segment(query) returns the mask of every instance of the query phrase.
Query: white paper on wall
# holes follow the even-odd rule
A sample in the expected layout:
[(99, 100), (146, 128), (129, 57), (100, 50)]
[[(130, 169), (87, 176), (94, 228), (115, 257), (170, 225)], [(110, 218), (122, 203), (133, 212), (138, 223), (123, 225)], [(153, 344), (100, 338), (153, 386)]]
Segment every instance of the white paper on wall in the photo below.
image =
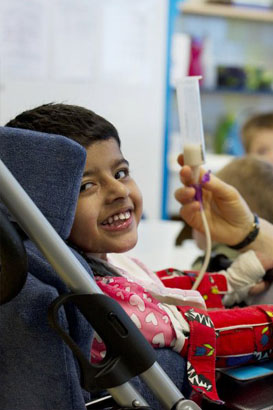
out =
[(102, 21), (103, 27), (103, 33), (101, 63), (102, 73), (105, 78), (109, 80), (126, 82), (127, 84), (134, 85), (149, 83), (153, 74), (153, 66), (151, 58), (151, 47), (154, 42), (152, 37), (151, 22), (154, 15), (155, 0), (140, 0), (136, 1), (128, 0), (108, 0), (104, 2)]
[(0, 7), (0, 44), (1, 66), (1, 73), (5, 78), (12, 79), (39, 79), (44, 78), (47, 74), (47, 49), (48, 45), (47, 18), (47, 10), (44, 0), (29, 0), (25, 1), (17, 0), (2, 0)]
[[(14, 3), (18, 14), (13, 16), (13, 12), (5, 13), (5, 19), (25, 19), (24, 8), (26, 4), (43, 6), (43, 11), (33, 14), (34, 6), (27, 10), (30, 14), (32, 9), (32, 25), (38, 27), (31, 40), (35, 46), (37, 68), (30, 64), (31, 59), (27, 56), (25, 60), (20, 55), (20, 51), (25, 56), (28, 50), (21, 50), (20, 35), (13, 58), (15, 58), (14, 71), (10, 70), (10, 74), (21, 76), (17, 79), (0, 77), (0, 123), (3, 124), (26, 109), (50, 102), (61, 102), (85, 106), (110, 120), (117, 128), (121, 136), (123, 153), (130, 162), (132, 173), (143, 193), (145, 214), (147, 217), (158, 218), (160, 213), (162, 178), (162, 155), (163, 145), (166, 66), (166, 56), (168, 0), (5, 0), (0, 0), (0, 8), (4, 4), (8, 11)], [(2, 56), (11, 52), (12, 42), (7, 41), (4, 54), (0, 49), (0, 72)], [(24, 79), (21, 65), (30, 77)], [(124, 30), (122, 34), (118, 26), (122, 22)], [(46, 78), (41, 77), (46, 71)], [(105, 25), (108, 31), (105, 35)], [(39, 74), (41, 79), (36, 79)]]
[(52, 19), (51, 26), (52, 30), (51, 39), (51, 44), (53, 44), (51, 74), (53, 78), (60, 80), (90, 80), (95, 75), (96, 63), (96, 26), (97, 22), (96, 15), (96, 10), (97, 0), (83, 0), (79, 1), (71, 0), (55, 0), (52, 9)]

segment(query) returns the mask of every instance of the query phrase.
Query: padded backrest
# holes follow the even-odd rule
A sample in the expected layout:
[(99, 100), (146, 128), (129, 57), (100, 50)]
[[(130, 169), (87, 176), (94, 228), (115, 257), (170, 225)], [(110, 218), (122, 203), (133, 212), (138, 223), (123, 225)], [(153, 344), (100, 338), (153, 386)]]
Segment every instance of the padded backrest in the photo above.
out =
[[(63, 239), (67, 239), (73, 223), (75, 211), (79, 193), (82, 175), (85, 164), (86, 150), (77, 143), (63, 136), (31, 131), (29, 130), (4, 127), (0, 127), (0, 158), (9, 170)], [(6, 212), (8, 212), (0, 200), (0, 207)]]
[(26, 281), (28, 268), (27, 257), (26, 251), (22, 239), (12, 223), (8, 219), (6, 215), (0, 210), (0, 264), (1, 262), (0, 271), (0, 305), (8, 302), (12, 299), (20, 292)]

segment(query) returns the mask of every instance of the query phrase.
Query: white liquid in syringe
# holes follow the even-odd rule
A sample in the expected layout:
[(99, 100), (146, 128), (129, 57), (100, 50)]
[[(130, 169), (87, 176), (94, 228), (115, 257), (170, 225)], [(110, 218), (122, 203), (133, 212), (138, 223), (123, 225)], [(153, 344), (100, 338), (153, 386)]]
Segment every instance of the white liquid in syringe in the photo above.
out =
[(198, 180), (199, 176), (199, 166), (204, 163), (204, 155), (203, 148), (202, 144), (187, 143), (184, 147), (184, 165), (188, 165), (192, 167), (193, 177), (195, 184)]
[(188, 143), (184, 145), (184, 163), (185, 165), (194, 166), (200, 165), (204, 163), (204, 156), (202, 144), (201, 144)]

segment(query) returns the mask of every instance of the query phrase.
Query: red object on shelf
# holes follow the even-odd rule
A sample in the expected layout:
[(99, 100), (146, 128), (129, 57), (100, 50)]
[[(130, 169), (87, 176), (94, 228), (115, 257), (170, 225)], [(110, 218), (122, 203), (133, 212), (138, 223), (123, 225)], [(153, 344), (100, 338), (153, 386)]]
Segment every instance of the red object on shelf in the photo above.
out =
[(192, 38), (191, 45), (190, 57), (189, 72), (189, 76), (201, 76), (203, 75), (202, 64), (202, 60), (203, 42), (201, 39), (197, 38)]

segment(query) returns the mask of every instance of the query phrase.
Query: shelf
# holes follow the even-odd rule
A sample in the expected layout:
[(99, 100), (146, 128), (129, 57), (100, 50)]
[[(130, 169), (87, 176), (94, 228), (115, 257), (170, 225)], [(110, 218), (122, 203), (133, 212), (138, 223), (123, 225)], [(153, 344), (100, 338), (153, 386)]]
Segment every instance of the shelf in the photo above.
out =
[[(221, 88), (221, 87), (210, 89), (201, 87), (200, 90), (201, 94), (214, 95), (225, 95), (230, 94), (246, 96), (256, 96), (273, 97), (273, 89), (272, 91), (268, 90), (269, 91), (261, 90), (256, 90), (239, 89), (235, 89)], [(175, 91), (177, 89), (172, 84), (171, 89)]]
[(194, 0), (183, 2), (180, 6), (181, 11), (185, 14), (189, 14), (205, 16), (209, 16), (229, 18), (247, 20), (252, 21), (269, 22), (273, 23), (273, 11), (268, 9), (233, 6), (229, 5), (213, 4), (205, 4)]
[(236, 94), (248, 96), (266, 96), (270, 97), (273, 96), (273, 91), (267, 90), (269, 91), (258, 90), (254, 91), (256, 90), (237, 89), (219, 88), (211, 89), (201, 88), (200, 91), (204, 94)]

